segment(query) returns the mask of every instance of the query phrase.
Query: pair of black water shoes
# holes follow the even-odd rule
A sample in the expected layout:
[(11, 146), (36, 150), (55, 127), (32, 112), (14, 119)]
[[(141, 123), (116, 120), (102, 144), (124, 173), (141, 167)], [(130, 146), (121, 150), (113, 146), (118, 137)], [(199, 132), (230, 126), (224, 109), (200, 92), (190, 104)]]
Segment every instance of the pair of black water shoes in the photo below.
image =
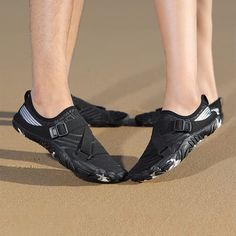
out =
[(94, 136), (88, 125), (88, 123), (92, 126), (121, 126), (125, 120), (129, 119), (127, 114), (120, 112), (107, 110), (102, 107), (93, 105), (73, 96), (74, 106), (67, 108), (54, 118), (50, 119), (42, 117), (34, 108), (29, 90), (25, 95), (25, 101), (18, 112), (13, 119), (13, 125), (16, 130), (28, 138), (38, 143), (47, 149), (57, 161), (81, 178), (85, 180), (94, 182), (115, 183), (129, 179), (136, 181), (142, 181), (151, 179), (177, 166), (187, 155), (197, 143), (201, 141), (204, 137), (210, 135), (221, 123), (223, 119), (223, 115), (219, 100), (214, 108), (209, 108), (207, 100), (203, 95), (201, 103), (195, 112), (189, 116), (181, 116), (173, 112), (159, 110), (152, 114), (153, 126), (153, 133), (150, 141), (142, 156), (129, 173), (118, 163), (110, 156), (101, 144)]

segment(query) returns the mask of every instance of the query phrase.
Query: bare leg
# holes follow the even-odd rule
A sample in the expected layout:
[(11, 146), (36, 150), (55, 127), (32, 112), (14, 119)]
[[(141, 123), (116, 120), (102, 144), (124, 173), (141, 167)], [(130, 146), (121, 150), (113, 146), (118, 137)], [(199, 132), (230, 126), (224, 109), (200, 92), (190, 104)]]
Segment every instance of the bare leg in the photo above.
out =
[(49, 118), (54, 117), (63, 110), (73, 104), (68, 84), (68, 76), (72, 54), (73, 51), (82, 8), (83, 1), (77, 0), (31, 0), (31, 24), (32, 40), (33, 80), (32, 97), (33, 103), (37, 111), (42, 115)]
[[(12, 122), (15, 129), (26, 137), (38, 143), (49, 151), (55, 159), (78, 176), (85, 180), (96, 182), (118, 182), (124, 179), (127, 173), (120, 164), (114, 161), (94, 136), (88, 125), (79, 112), (73, 104), (68, 84), (68, 75), (72, 56), (77, 35), (78, 28), (83, 2), (79, 0), (31, 0), (31, 19), (33, 63), (33, 88), (31, 96), (26, 92), (25, 101), (13, 118)], [(39, 112), (37, 113), (34, 108)]]
[(212, 0), (198, 0), (197, 3), (197, 40), (198, 48), (197, 52), (198, 56), (198, 71), (197, 75), (199, 84), (200, 91), (208, 97), (210, 103), (214, 102), (218, 97), (215, 80), (213, 63), (212, 48)]
[[(140, 181), (152, 179), (176, 167), (187, 155), (200, 140), (209, 135), (217, 128), (216, 113), (211, 113), (210, 107), (202, 100), (200, 104), (200, 91), (198, 86), (197, 73), (197, 0), (155, 0), (160, 24), (161, 33), (163, 40), (166, 58), (167, 75), (165, 97), (163, 110), (171, 110), (183, 116), (181, 117), (170, 112), (162, 111), (154, 115), (159, 118), (154, 126), (150, 142), (138, 162), (129, 173), (130, 178), (136, 181)], [(187, 117), (185, 116), (193, 114)]]
[(196, 17), (197, 9), (196, 0), (180, 0), (176, 1), (170, 0), (155, 0), (159, 20), (160, 28), (164, 46), (166, 59), (166, 69), (167, 73), (165, 97), (164, 102), (163, 109), (170, 110), (182, 115), (188, 115), (194, 111), (200, 103), (200, 93), (197, 80), (197, 15)]

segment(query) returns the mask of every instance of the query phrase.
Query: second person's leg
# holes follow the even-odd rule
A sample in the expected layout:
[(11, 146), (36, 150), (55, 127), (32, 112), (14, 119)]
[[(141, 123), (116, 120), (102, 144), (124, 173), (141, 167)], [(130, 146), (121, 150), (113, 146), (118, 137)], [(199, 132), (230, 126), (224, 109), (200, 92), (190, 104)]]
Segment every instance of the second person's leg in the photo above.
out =
[[(198, 0), (197, 3), (197, 79), (199, 87), (201, 93), (206, 95), (211, 105), (210, 106), (211, 109), (218, 112), (220, 123), (222, 123), (223, 116), (221, 100), (218, 96), (215, 79), (213, 63), (212, 48), (212, 0)], [(157, 113), (153, 111), (146, 113), (140, 114), (135, 117), (137, 124), (141, 126), (152, 126), (156, 122), (156, 118), (155, 113)]]
[(163, 109), (153, 115), (157, 117), (157, 122), (154, 126), (150, 142), (136, 165), (132, 169), (129, 174), (130, 178), (135, 181), (141, 181), (151, 179), (174, 168), (184, 159), (197, 143), (215, 131), (217, 126), (216, 113), (210, 110), (206, 97), (201, 95), (198, 87), (197, 74), (197, 9), (196, 0), (180, 0), (176, 1), (170, 0), (156, 0), (158, 16), (165, 51), (167, 75), (166, 80), (166, 88)]
[(183, 115), (187, 115), (194, 111), (199, 104), (200, 98), (200, 93), (198, 88), (197, 75), (197, 40), (196, 5), (196, 1), (182, 0), (175, 1), (171, 0), (156, 0), (157, 10), (159, 23), (164, 46), (166, 61), (166, 88), (163, 109), (171, 110)]
[(218, 97), (218, 95), (215, 80), (213, 61), (212, 50), (212, 0), (198, 0), (197, 3), (197, 43), (198, 51), (197, 49), (198, 59), (198, 70), (197, 74), (199, 86), (201, 93), (206, 95), (210, 103), (214, 102)]

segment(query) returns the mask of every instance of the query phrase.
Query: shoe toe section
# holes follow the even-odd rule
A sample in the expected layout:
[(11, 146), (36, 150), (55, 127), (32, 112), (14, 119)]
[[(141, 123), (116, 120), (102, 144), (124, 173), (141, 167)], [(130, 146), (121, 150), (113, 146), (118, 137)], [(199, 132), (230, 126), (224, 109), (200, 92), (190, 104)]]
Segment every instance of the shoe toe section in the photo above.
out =
[(132, 169), (131, 170), (128, 175), (128, 179), (130, 179), (134, 181), (142, 181), (149, 178), (150, 174), (150, 171), (148, 170), (137, 168), (136, 166)]
[(137, 125), (140, 126), (152, 127), (156, 122), (158, 118), (158, 115), (159, 113), (155, 111), (151, 112), (145, 113), (143, 113), (135, 116), (135, 120)]
[(133, 181), (137, 182), (141, 182), (143, 181), (152, 179), (152, 173), (149, 171), (146, 170), (138, 173), (129, 174), (129, 179), (131, 179)]
[[(95, 157), (93, 162), (97, 166), (99, 166), (100, 171), (99, 171), (102, 176), (105, 176), (106, 178), (99, 178), (97, 179), (101, 181), (101, 182), (110, 182), (113, 183), (123, 181), (126, 175), (127, 175), (127, 171), (118, 163), (112, 157), (107, 154), (102, 156), (96, 158), (99, 159), (97, 161)], [(108, 180), (109, 181), (105, 181), (107, 177)]]
[(108, 175), (110, 179), (110, 182), (116, 183), (119, 182), (124, 181), (127, 174), (127, 171), (123, 169), (121, 170), (119, 171), (121, 172), (109, 172)]
[(89, 176), (93, 179), (95, 178), (98, 182), (109, 183), (115, 183), (123, 181), (127, 173), (127, 171), (108, 154), (104, 153), (104, 154), (95, 155), (90, 159), (83, 162), (83, 166), (84, 166)]
[(141, 115), (137, 115), (135, 118), (136, 124), (139, 126), (150, 126), (152, 125), (152, 121), (150, 117), (148, 117), (144, 114), (139, 114)]
[(85, 180), (93, 182), (108, 183), (117, 183), (123, 181), (126, 175), (127, 175), (127, 171), (120, 166), (118, 165), (113, 165), (113, 168), (111, 168), (111, 164), (109, 167), (105, 166), (104, 167), (101, 163), (98, 165), (92, 164), (87, 162), (83, 162), (76, 166), (75, 170), (74, 171), (77, 176)]
[(128, 115), (128, 114), (124, 112), (118, 111), (109, 110), (109, 112), (108, 110), (110, 118), (114, 121), (119, 121), (127, 117)]
[(139, 160), (135, 165), (129, 172), (129, 178), (133, 180), (134, 179), (138, 179), (147, 178), (157, 169), (154, 169), (154, 168), (161, 159), (161, 156), (158, 155), (156, 150), (151, 142), (150, 142), (147, 147), (143, 154)]

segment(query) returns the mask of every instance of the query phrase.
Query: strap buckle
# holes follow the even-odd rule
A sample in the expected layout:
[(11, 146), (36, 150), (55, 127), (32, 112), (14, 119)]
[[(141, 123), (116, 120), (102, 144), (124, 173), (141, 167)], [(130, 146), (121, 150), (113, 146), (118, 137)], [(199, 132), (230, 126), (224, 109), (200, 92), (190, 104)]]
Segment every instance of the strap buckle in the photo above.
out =
[(192, 130), (192, 123), (190, 121), (186, 120), (178, 119), (179, 120), (175, 120), (174, 123), (174, 131), (181, 132), (191, 132)]
[(61, 137), (67, 135), (69, 133), (68, 130), (67, 125), (63, 122), (61, 122), (57, 124), (56, 125), (49, 128), (50, 135), (52, 139), (59, 137)]

